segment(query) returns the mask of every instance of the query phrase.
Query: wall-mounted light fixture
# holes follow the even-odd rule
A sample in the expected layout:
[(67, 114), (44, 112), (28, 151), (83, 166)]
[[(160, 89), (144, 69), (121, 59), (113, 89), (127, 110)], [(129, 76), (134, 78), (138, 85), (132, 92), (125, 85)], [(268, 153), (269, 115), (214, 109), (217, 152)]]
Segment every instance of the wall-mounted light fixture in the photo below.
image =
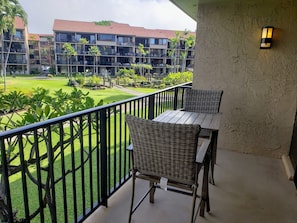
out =
[(266, 49), (271, 48), (272, 42), (273, 33), (274, 27), (270, 26), (265, 26), (263, 27), (262, 28), (262, 34), (261, 38), (260, 49)]

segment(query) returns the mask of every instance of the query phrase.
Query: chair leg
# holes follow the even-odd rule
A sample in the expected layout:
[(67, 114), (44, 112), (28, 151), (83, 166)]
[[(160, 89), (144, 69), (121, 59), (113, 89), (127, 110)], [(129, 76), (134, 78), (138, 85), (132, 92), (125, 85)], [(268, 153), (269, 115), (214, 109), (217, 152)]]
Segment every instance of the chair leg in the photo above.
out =
[(150, 181), (150, 188), (152, 188), (150, 192), (150, 203), (154, 203), (154, 196), (156, 188), (154, 182), (152, 181)]
[(196, 204), (197, 192), (197, 186), (195, 186), (193, 190), (193, 197), (192, 206), (191, 219), (191, 223), (194, 223), (195, 217)]
[(132, 191), (131, 202), (129, 216), (129, 221), (127, 222), (131, 223), (131, 221), (133, 210), (134, 201), (135, 187), (135, 181), (136, 179), (134, 170), (132, 170)]

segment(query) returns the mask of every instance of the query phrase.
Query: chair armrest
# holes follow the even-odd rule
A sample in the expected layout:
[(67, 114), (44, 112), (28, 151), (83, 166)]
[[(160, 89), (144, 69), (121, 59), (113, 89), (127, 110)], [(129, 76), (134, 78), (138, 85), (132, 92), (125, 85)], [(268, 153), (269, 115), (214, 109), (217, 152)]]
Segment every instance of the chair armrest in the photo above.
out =
[(131, 151), (133, 151), (133, 144), (130, 144), (126, 149), (126, 150)]
[(206, 155), (208, 151), (211, 141), (210, 139), (206, 139), (204, 140), (203, 141), (203, 142), (201, 146), (200, 146), (196, 156), (196, 162), (199, 163), (203, 163)]

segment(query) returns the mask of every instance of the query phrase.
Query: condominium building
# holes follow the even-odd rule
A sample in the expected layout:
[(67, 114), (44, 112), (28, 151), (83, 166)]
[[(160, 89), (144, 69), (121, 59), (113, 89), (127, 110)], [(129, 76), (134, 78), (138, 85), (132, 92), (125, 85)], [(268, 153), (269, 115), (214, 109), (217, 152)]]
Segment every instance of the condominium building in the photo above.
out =
[[(131, 68), (133, 64), (141, 63), (142, 64), (148, 64), (152, 66), (152, 70), (148, 70), (149, 73), (163, 74), (168, 72), (173, 64), (173, 58), (169, 56), (171, 52), (169, 39), (176, 37), (176, 31), (155, 29), (148, 29), (141, 27), (134, 27), (127, 24), (106, 21), (100, 22), (87, 22), (63, 20), (55, 19), (53, 28), (55, 41), (56, 63), (56, 69), (57, 73), (66, 73), (69, 68), (71, 72), (93, 72), (97, 69), (100, 74), (116, 74), (117, 70), (121, 68)], [(184, 60), (186, 68), (193, 68), (194, 51), (193, 47), (186, 49), (184, 44), (179, 44), (175, 54), (178, 58), (175, 61), (175, 65), (182, 63), (181, 52), (187, 50), (187, 56)], [(69, 57), (62, 48), (66, 42), (71, 44), (76, 51), (77, 55)], [(92, 46), (96, 46), (100, 52), (100, 57), (94, 57), (89, 50)], [(144, 47), (142, 53), (139, 47), (141, 43)], [(87, 40), (87, 43), (81, 43), (83, 38)], [(194, 32), (189, 34), (195, 35)]]
[(51, 34), (28, 34), (29, 49), (30, 67), (30, 73), (32, 74), (36, 74), (41, 72), (46, 73), (50, 72), (50, 68), (54, 69), (55, 65), (55, 61), (54, 42), (54, 36)]
[[(5, 32), (3, 37), (3, 41), (1, 42), (0, 40), (0, 51), (1, 49), (0, 61), (2, 61), (2, 57), (3, 59), (4, 64), (8, 55), (9, 55), (7, 62), (7, 74), (24, 74), (29, 72), (29, 60), (28, 49), (27, 28), (24, 24), (22, 20), (20, 18), (16, 18), (15, 23), (15, 27), (16, 29), (14, 34), (12, 35), (11, 36), (9, 32)], [(1, 65), (2, 66), (2, 62)], [(2, 67), (1, 68), (2, 71)]]
[[(172, 67), (178, 67), (180, 71), (182, 66), (186, 69), (192, 69), (194, 61), (194, 46), (186, 47), (182, 40), (173, 50), (169, 40), (176, 37), (177, 31), (156, 29), (148, 29), (141, 27), (135, 27), (125, 24), (110, 21), (92, 22), (73, 21), (56, 19), (53, 26), (53, 34), (29, 34), (24, 24), (20, 18), (16, 18), (15, 25), (16, 31), (12, 38), (12, 42), (9, 54), (7, 70), (7, 74), (39, 74), (45, 72), (54, 71), (58, 74), (65, 74), (69, 71), (73, 73), (83, 72), (92, 73), (98, 73), (102, 75), (115, 75), (120, 68), (132, 68), (134, 64), (142, 64), (151, 65), (153, 69), (147, 69), (145, 72), (158, 75), (165, 74), (172, 71)], [(5, 33), (3, 42), (0, 43), (1, 51), (0, 60), (3, 53), (6, 59), (9, 49), (10, 37), (9, 33)], [(64, 48), (64, 43), (70, 43), (77, 55), (67, 55)], [(101, 56), (94, 56), (90, 51), (91, 46), (97, 47)], [(191, 32), (187, 35), (195, 35), (195, 33)], [(144, 48), (139, 48), (141, 43)]]

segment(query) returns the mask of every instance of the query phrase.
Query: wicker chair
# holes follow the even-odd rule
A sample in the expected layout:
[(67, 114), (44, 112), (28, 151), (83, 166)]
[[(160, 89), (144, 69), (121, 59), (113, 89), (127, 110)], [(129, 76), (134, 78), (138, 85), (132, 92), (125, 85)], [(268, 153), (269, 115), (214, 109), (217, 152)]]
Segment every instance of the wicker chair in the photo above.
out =
[[(204, 140), (201, 146), (198, 148), (198, 137), (200, 130), (200, 125), (176, 124), (165, 123), (142, 119), (131, 115), (126, 115), (126, 121), (129, 128), (132, 144), (127, 148), (131, 151), (132, 163), (132, 194), (130, 211), (129, 216), (129, 222), (131, 222), (132, 215), (148, 194), (150, 194), (150, 202), (154, 204), (154, 197), (155, 189), (159, 187), (160, 180), (167, 179), (168, 190), (172, 189), (176, 192), (180, 192), (179, 189), (187, 190), (193, 198), (192, 207), (191, 222), (194, 222), (194, 216), (196, 203), (198, 183), (198, 175), (203, 165), (205, 165), (208, 172), (209, 160), (209, 150), (210, 140)], [(143, 179), (150, 181), (150, 189), (138, 203), (134, 208), (135, 181), (137, 177)], [(200, 216), (202, 207), (204, 214), (205, 202), (207, 206), (207, 211), (209, 211), (208, 186), (203, 184), (207, 188), (204, 192), (203, 207), (200, 206)]]
[(217, 113), (219, 112), (223, 91), (221, 90), (208, 90), (194, 89), (186, 88), (185, 93), (184, 110), (192, 112), (207, 113)]
[[(184, 109), (183, 110), (192, 112), (203, 113), (212, 113), (210, 114), (218, 113), (220, 109), (221, 99), (222, 99), (223, 91), (221, 90), (207, 90), (195, 89), (187, 88), (185, 91), (184, 105)], [(212, 137), (213, 137), (212, 141), (213, 145), (212, 144), (211, 172), (210, 181), (213, 185), (214, 183), (214, 165), (216, 162), (217, 147), (217, 143), (218, 131), (214, 132), (213, 131)], [(208, 138), (210, 134), (210, 131), (203, 129), (202, 129), (199, 137), (205, 138), (206, 137)]]

